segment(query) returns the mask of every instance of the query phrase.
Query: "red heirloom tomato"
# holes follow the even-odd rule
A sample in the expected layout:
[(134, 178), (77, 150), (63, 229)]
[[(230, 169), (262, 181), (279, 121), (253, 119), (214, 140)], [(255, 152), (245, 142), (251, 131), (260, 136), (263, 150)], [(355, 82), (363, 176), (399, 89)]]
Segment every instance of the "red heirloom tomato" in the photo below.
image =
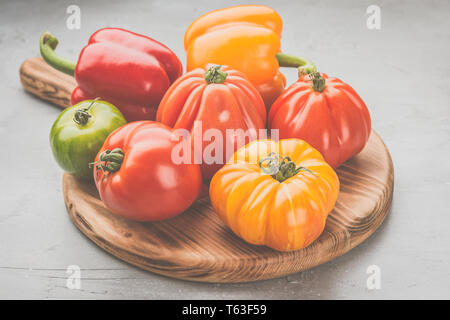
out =
[[(237, 149), (258, 137), (259, 129), (265, 129), (266, 121), (266, 111), (264, 103), (256, 88), (248, 81), (242, 73), (225, 66), (208, 65), (206, 69), (197, 68), (177, 79), (164, 96), (157, 111), (156, 120), (175, 129), (187, 129), (190, 133), (191, 143), (197, 156), (201, 161), (201, 168), (204, 179), (208, 179), (227, 162), (227, 155), (232, 156)], [(244, 135), (249, 129), (257, 135)], [(200, 145), (202, 150), (196, 150), (195, 145)], [(214, 143), (217, 148), (209, 146)]]
[(101, 198), (105, 205), (114, 213), (123, 217), (140, 221), (151, 221), (167, 219), (182, 213), (195, 201), (200, 192), (202, 180), (199, 166), (192, 163), (174, 164), (172, 151), (178, 142), (172, 136), (172, 130), (163, 124), (152, 121), (136, 121), (128, 124), (118, 129), (109, 135), (97, 156), (94, 168), (94, 179)]
[(275, 101), (270, 110), (268, 119), (270, 129), (279, 129), (279, 139), (298, 138), (304, 140), (319, 151), (334, 169), (353, 156), (359, 153), (364, 147), (369, 137), (371, 130), (371, 119), (366, 105), (353, 88), (349, 85), (336, 78), (330, 78), (325, 74), (314, 73), (300, 77), (297, 82), (293, 84)]

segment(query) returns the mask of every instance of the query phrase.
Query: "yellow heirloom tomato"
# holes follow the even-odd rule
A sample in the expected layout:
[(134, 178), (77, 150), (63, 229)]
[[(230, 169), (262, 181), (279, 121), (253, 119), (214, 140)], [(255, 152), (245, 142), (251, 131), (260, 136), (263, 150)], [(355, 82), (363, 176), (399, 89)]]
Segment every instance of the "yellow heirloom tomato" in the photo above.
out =
[(285, 139), (277, 142), (270, 140), (256, 140), (239, 149), (225, 166), (214, 175), (210, 185), (210, 195), (212, 206), (220, 217), (232, 230), (235, 234), (251, 244), (264, 245), (280, 251), (289, 251), (298, 250), (307, 246), (320, 236), (324, 229), (327, 216), (333, 209), (339, 193), (339, 180), (336, 173), (324, 160), (321, 154), (304, 141), (299, 139)]

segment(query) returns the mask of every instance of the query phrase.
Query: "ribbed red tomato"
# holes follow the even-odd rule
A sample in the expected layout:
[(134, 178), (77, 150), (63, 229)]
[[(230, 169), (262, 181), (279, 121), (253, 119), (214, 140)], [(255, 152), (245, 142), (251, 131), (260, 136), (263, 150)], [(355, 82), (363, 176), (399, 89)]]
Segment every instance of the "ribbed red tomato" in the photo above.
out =
[(314, 73), (302, 76), (293, 84), (275, 101), (270, 110), (268, 119), (270, 129), (279, 129), (279, 139), (298, 138), (304, 140), (319, 151), (333, 168), (338, 167), (347, 160), (360, 152), (364, 147), (369, 137), (371, 130), (371, 121), (369, 112), (364, 102), (352, 87), (337, 78), (330, 78), (325, 74)]
[[(198, 161), (202, 160), (201, 166), (203, 178), (208, 180), (219, 169), (238, 148), (258, 137), (259, 129), (265, 129), (266, 121), (266, 111), (264, 103), (256, 88), (249, 82), (243, 74), (226, 66), (208, 65), (206, 69), (200, 68), (195, 69), (179, 78), (169, 89), (164, 96), (157, 111), (157, 120), (175, 129), (185, 129), (190, 132), (191, 140)], [(245, 134), (250, 128), (256, 135), (252, 136)], [(195, 145), (200, 145), (200, 150), (196, 150)]]

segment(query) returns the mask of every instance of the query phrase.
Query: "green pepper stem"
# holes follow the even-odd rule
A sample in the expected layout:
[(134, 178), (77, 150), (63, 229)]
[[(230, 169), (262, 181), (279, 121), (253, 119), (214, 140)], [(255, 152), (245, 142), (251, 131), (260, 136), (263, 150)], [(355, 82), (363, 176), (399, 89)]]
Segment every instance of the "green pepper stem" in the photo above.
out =
[(44, 32), (40, 39), (40, 49), (41, 55), (46, 62), (51, 66), (56, 69), (60, 71), (73, 76), (76, 65), (76, 63), (61, 57), (55, 53), (54, 49), (55, 50), (58, 44), (58, 40), (48, 32)]
[(97, 170), (101, 170), (104, 175), (107, 171), (111, 173), (119, 170), (122, 164), (124, 157), (124, 153), (121, 148), (116, 148), (112, 150), (106, 150), (99, 154), (99, 160), (95, 162), (89, 164), (89, 167), (96, 166)]
[(282, 182), (295, 175), (302, 170), (312, 173), (308, 168), (300, 166), (301, 167), (296, 167), (295, 163), (287, 156), (280, 159), (280, 156), (274, 152), (271, 152), (267, 157), (260, 160), (259, 165), (260, 169), (265, 173), (271, 175), (275, 179), (281, 183)]
[(276, 58), (278, 61), (280, 67), (293, 67), (298, 68), (298, 72), (299, 76), (306, 74), (309, 74), (317, 71), (315, 65), (311, 60), (279, 52), (279, 53), (276, 54)]
[(215, 83), (222, 83), (225, 81), (228, 74), (219, 69), (223, 66), (219, 65), (216, 65), (218, 66), (213, 66), (208, 69), (204, 76), (205, 80), (208, 84)]

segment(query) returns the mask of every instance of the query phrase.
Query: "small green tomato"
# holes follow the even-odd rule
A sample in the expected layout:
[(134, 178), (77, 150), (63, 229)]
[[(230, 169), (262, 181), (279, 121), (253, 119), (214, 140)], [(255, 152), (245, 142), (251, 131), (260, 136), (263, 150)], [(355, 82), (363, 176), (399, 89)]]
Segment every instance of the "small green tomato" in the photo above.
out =
[(120, 111), (113, 105), (105, 101), (96, 100), (86, 100), (62, 111), (52, 126), (50, 134), (50, 142), (53, 154), (57, 162), (63, 170), (81, 179), (93, 179), (93, 170), (90, 166), (109, 134), (126, 123), (126, 121)]

